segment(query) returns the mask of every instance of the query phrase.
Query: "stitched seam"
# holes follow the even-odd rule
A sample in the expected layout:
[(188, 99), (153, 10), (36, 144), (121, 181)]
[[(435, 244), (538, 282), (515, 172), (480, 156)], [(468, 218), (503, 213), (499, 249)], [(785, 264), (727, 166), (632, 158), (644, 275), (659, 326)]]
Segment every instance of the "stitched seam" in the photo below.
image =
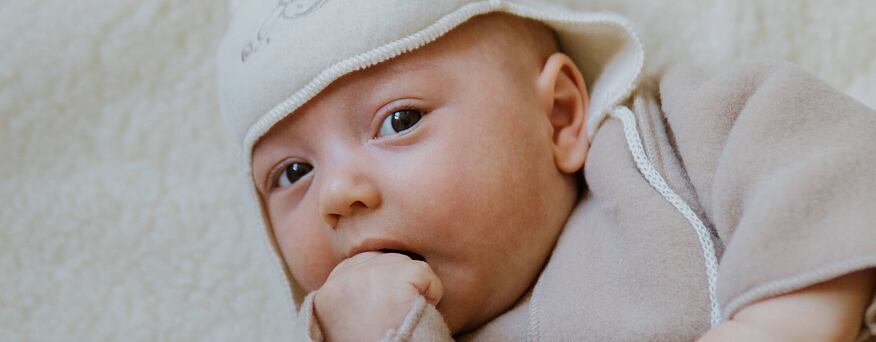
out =
[(527, 336), (527, 341), (531, 342), (535, 342), (542, 341), (541, 336), (541, 315), (537, 300), (537, 294), (540, 287), (537, 281), (533, 288), (531, 296), (529, 302), (529, 321), (530, 319), (529, 330)]
[[(315, 303), (313, 302), (315, 298), (316, 292), (312, 292), (306, 297), (302, 304), (302, 309), (307, 308), (309, 309), (305, 312), (300, 312), (299, 315), (304, 315), (299, 320), (303, 319), (305, 324), (299, 327), (300, 329), (304, 329), (305, 338), (309, 341), (323, 341), (324, 337), (315, 312)], [(316, 336), (311, 335), (312, 331)], [(313, 328), (317, 329), (314, 331), (311, 329)]]
[(415, 300), (410, 310), (403, 321), (397, 332), (398, 333), (389, 332), (393, 337), (389, 340), (395, 342), (409, 341), (413, 334), (414, 329), (417, 325), (425, 312), (426, 304), (425, 298), (419, 295)]
[(710, 323), (713, 327), (719, 324), (721, 320), (720, 308), (717, 297), (717, 285), (718, 263), (711, 231), (693, 211), (687, 203), (674, 192), (659, 172), (654, 168), (653, 164), (648, 158), (643, 149), (634, 114), (627, 107), (619, 106), (612, 111), (611, 116), (618, 119), (622, 122), (627, 145), (637, 167), (642, 175), (652, 187), (682, 215), (694, 229), (701, 247), (708, 284), (708, 289), (710, 308)]
[(859, 259), (839, 263), (824, 267), (818, 270), (787, 278), (769, 282), (744, 292), (728, 302), (724, 309), (724, 319), (728, 319), (742, 308), (750, 304), (760, 300), (789, 293), (816, 284), (829, 280), (848, 273), (873, 267), (876, 267), (876, 257), (864, 257)]

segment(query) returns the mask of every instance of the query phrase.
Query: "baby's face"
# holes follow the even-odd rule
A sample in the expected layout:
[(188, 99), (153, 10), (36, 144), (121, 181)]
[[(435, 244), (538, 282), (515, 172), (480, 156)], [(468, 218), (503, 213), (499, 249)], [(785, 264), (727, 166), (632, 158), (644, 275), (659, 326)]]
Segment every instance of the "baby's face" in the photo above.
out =
[(320, 288), (336, 264), (358, 252), (383, 249), (401, 251), (426, 260), (442, 281), (446, 292), (438, 307), (453, 332), (469, 331), (509, 308), (525, 293), (541, 271), (577, 196), (574, 177), (558, 169), (555, 160), (552, 125), (537, 94), (535, 82), (541, 70), (540, 65), (515, 69), (486, 52), (478, 39), (454, 33), (433, 44), (380, 65), (344, 77), (273, 128), (254, 148), (254, 175), (282, 254), (293, 276), (307, 292)]

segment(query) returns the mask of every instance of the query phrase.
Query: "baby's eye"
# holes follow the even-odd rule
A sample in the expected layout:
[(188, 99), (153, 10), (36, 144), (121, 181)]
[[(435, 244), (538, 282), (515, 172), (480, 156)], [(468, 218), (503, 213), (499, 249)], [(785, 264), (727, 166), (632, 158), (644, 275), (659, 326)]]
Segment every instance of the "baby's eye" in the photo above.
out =
[(412, 128), (419, 122), (423, 115), (420, 111), (409, 109), (399, 110), (386, 117), (384, 121), (381, 125), (378, 137), (388, 136), (404, 132)]
[(306, 175), (313, 169), (313, 166), (306, 163), (294, 162), (287, 165), (285, 170), (280, 176), (278, 182), (278, 187), (282, 189), (283, 188), (287, 188)]

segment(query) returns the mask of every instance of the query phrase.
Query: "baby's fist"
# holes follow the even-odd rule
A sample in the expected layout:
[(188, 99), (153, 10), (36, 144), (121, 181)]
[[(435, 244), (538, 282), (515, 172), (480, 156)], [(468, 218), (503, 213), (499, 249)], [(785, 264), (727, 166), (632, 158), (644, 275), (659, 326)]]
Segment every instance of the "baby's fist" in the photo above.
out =
[(325, 283), (317, 292), (314, 299), (316, 315), (323, 333), (328, 341), (378, 341), (391, 329), (397, 329), (401, 324), (417, 296), (423, 295), (428, 303), (435, 305), (439, 302), (443, 294), (443, 284), (426, 262), (412, 259), (405, 255), (396, 253), (364, 252), (342, 261), (332, 271)]

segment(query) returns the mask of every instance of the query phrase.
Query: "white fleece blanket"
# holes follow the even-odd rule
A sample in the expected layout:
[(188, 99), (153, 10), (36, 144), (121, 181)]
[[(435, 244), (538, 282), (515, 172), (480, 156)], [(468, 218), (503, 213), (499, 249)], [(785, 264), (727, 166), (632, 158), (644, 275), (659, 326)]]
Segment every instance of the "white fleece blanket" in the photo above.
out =
[[(70, 1), (0, 1), (0, 149), (0, 341), (278, 341), (290, 335), (291, 316), (276, 274), (272, 273), (260, 235), (256, 215), (245, 203), (245, 188), (221, 127), (215, 95), (213, 53), (227, 18), (223, 2), (200, 0), (178, 1), (162, 0)], [(871, 16), (876, 10), (875, 1), (724, 0), (698, 1), (597, 0), (585, 2), (592, 8), (613, 10), (628, 15), (637, 23), (646, 44), (652, 69), (683, 58), (708, 67), (744, 58), (781, 58), (796, 62), (871, 107), (876, 107), (876, 29)]]

